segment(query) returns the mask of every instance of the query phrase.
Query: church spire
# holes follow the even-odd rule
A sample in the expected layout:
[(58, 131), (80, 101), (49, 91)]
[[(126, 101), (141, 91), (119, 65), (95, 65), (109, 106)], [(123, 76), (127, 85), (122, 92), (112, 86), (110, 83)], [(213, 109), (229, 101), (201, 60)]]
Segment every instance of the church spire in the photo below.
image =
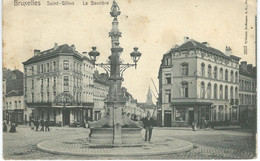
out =
[(149, 105), (153, 105), (152, 98), (152, 94), (150, 89), (150, 85), (148, 91), (147, 95), (146, 104)]

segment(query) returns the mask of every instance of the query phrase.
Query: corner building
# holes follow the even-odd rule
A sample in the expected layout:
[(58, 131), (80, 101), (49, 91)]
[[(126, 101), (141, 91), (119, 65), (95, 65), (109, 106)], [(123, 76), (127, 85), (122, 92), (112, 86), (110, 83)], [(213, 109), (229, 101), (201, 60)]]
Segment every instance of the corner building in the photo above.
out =
[(239, 62), (240, 58), (230, 54), (233, 52), (229, 47), (226, 47), (226, 51), (224, 55), (220, 50), (210, 47), (207, 42), (198, 42), (185, 36), (183, 45), (177, 45), (165, 54), (164, 55), (160, 66), (158, 78), (160, 91), (159, 96), (159, 108), (158, 112), (161, 116), (160, 118), (161, 126), (190, 126), (195, 119), (201, 126), (205, 120), (212, 122), (227, 121), (235, 123), (238, 122), (239, 114), (239, 107), (238, 109), (239, 99), (238, 95), (239, 87), (238, 81), (239, 73)]
[(89, 120), (93, 121), (93, 68), (93, 64), (91, 60), (83, 55), (86, 53), (81, 54), (76, 51), (74, 45), (70, 46), (66, 44), (58, 46), (55, 42), (54, 48), (49, 49), (41, 52), (40, 50), (34, 50), (34, 56), (28, 60), (24, 62), (24, 97), (28, 107), (33, 109), (33, 119), (40, 119), (49, 120), (51, 125), (59, 125), (57, 126), (70, 125), (76, 123), (80, 124)]

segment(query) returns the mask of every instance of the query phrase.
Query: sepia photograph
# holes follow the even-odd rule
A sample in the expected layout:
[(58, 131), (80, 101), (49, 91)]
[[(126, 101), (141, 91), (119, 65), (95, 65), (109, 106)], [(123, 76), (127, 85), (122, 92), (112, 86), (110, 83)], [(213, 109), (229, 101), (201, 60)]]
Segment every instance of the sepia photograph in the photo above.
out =
[(105, 0), (2, 0), (2, 151), (2, 160), (177, 160), (198, 160), (257, 159), (257, 20), (257, 0)]

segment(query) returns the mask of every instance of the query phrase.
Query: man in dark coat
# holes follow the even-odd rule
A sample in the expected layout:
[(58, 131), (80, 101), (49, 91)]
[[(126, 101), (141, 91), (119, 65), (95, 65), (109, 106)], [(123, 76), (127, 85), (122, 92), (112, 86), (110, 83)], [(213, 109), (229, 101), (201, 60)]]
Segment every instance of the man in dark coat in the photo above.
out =
[(34, 122), (34, 126), (36, 127), (36, 131), (38, 131), (39, 126), (39, 122), (37, 118)]
[(50, 131), (49, 128), (49, 121), (47, 119), (45, 122), (45, 131), (48, 131), (46, 130)]
[(3, 132), (7, 132), (7, 126), (5, 120), (3, 123)]
[[(151, 139), (152, 133), (154, 122), (154, 120), (152, 119), (150, 114), (148, 110), (147, 116), (144, 120), (145, 135), (145, 141), (150, 141)], [(149, 134), (148, 138), (147, 140), (147, 136)]]
[(44, 131), (44, 120), (42, 118), (40, 122), (41, 127), (40, 131)]

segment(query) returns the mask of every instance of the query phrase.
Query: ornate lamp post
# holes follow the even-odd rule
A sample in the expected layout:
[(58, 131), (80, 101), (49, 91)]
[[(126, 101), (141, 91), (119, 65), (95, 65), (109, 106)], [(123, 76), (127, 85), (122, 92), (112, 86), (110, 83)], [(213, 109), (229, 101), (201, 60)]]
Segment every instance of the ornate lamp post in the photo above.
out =
[(121, 85), (123, 80), (123, 74), (126, 69), (133, 66), (136, 68), (138, 62), (142, 54), (139, 52), (137, 47), (135, 47), (133, 52), (130, 55), (134, 63), (132, 64), (128, 63), (124, 64), (120, 56), (124, 49), (119, 46), (119, 37), (121, 37), (121, 33), (118, 28), (118, 22), (117, 17), (121, 13), (117, 3), (113, 1), (110, 14), (113, 18), (112, 27), (111, 31), (108, 33), (111, 38), (111, 43), (112, 47), (111, 50), (111, 54), (108, 58), (107, 63), (95, 63), (100, 55), (96, 47), (92, 47), (92, 51), (88, 52), (90, 57), (94, 63), (96, 65), (103, 68), (109, 74), (109, 78), (110, 83), (108, 96), (106, 102), (105, 102), (110, 112), (107, 116), (98, 121), (93, 123), (89, 123), (91, 130), (91, 135), (95, 128), (101, 128), (106, 126), (113, 128), (113, 139), (112, 144), (122, 144), (121, 131), (121, 126), (128, 126), (139, 127), (136, 123), (131, 121), (128, 117), (124, 117), (122, 114), (122, 109), (126, 102), (126, 98), (123, 97)]

